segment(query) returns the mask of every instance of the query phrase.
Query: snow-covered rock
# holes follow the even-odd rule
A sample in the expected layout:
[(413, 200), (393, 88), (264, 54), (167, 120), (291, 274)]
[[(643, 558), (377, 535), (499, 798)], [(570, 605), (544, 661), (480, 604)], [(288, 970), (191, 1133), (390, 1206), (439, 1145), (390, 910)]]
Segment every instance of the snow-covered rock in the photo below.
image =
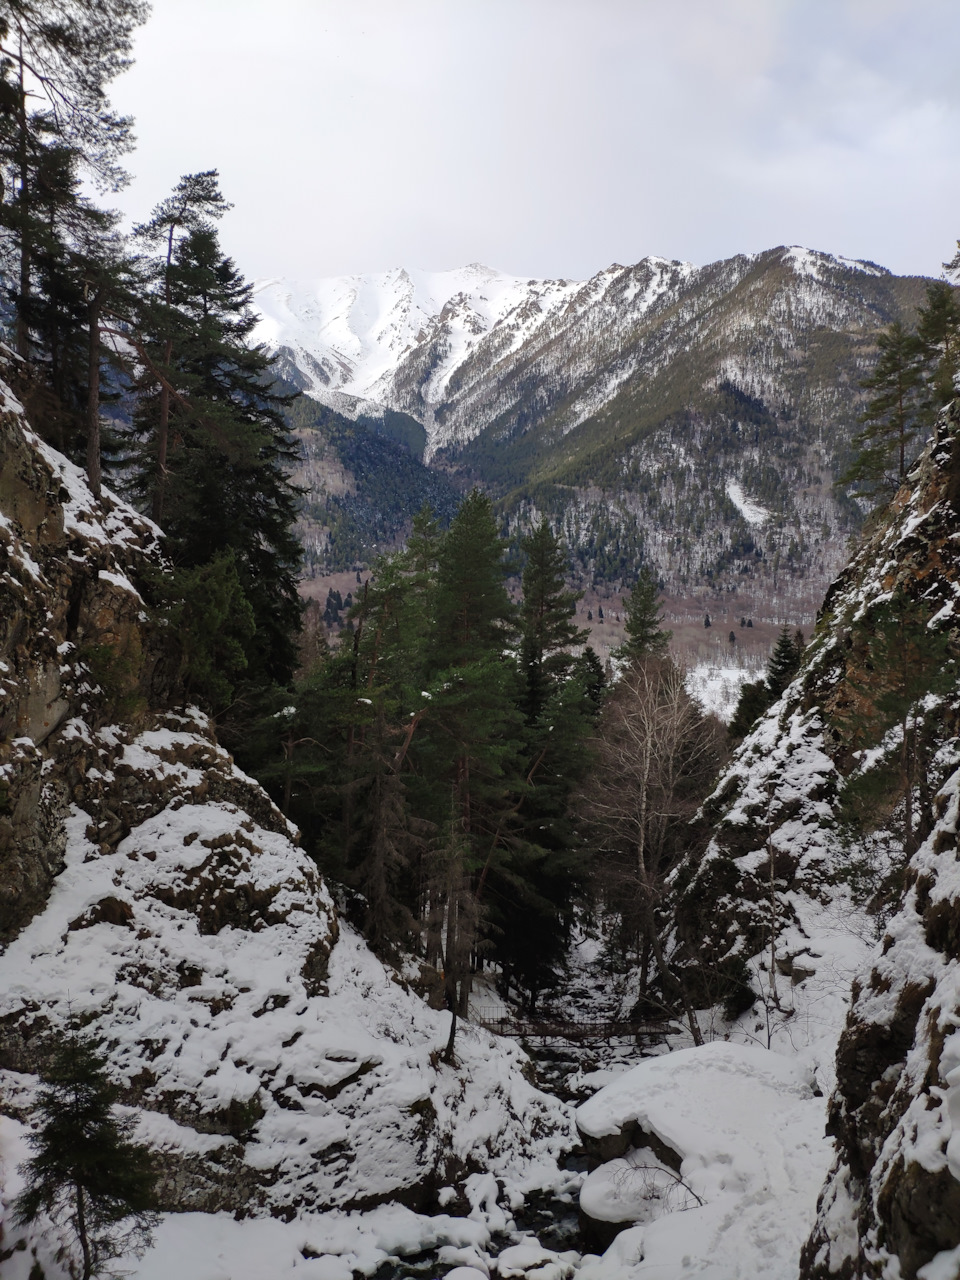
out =
[(838, 1083), (830, 1105), (829, 1130), (836, 1140), (836, 1160), (819, 1202), (816, 1226), (803, 1254), (803, 1277), (873, 1277), (956, 1276), (960, 1242), (960, 839), (960, 770), (951, 777), (936, 799), (939, 818), (931, 835), (909, 864), (904, 904), (888, 924), (878, 955), (854, 984), (852, 1008), (838, 1048)]
[(587, 1177), (581, 1192), (581, 1211), (595, 1224), (643, 1224), (620, 1234), (603, 1261), (586, 1265), (579, 1274), (592, 1280), (648, 1275), (710, 1277), (719, 1280), (753, 1277), (781, 1278), (790, 1275), (829, 1160), (829, 1145), (822, 1135), (822, 1104), (802, 1063), (754, 1046), (718, 1041), (646, 1060), (604, 1088), (577, 1110), (577, 1125), (587, 1142), (615, 1138), (630, 1143), (623, 1156), (603, 1164)]
[[(836, 1159), (803, 1260), (803, 1279), (917, 1277), (928, 1266), (943, 1272), (960, 1240), (960, 1166), (951, 1165), (953, 1031), (960, 1023), (960, 996), (955, 970), (960, 949), (960, 900), (956, 870), (956, 771), (960, 758), (960, 688), (955, 608), (960, 592), (960, 404), (943, 411), (933, 438), (889, 507), (829, 591), (799, 675), (736, 752), (700, 816), (712, 834), (677, 872), (673, 959), (707, 1004), (721, 992), (742, 1015), (731, 1035), (750, 1030), (780, 1051), (799, 1053), (828, 1093)], [(855, 978), (849, 1014), (837, 1006), (844, 973)], [(834, 1072), (823, 1055), (844, 1020)], [(906, 777), (911, 784), (909, 809), (903, 798)]]

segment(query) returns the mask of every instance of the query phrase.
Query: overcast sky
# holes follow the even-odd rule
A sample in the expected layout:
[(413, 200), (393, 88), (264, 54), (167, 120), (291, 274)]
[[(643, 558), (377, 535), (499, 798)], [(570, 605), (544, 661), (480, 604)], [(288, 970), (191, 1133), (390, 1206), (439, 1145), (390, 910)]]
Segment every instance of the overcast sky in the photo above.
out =
[(113, 84), (113, 105), (136, 116), (137, 150), (127, 161), (136, 178), (117, 201), (133, 216), (143, 216), (183, 173), (216, 167), (234, 208), (222, 225), (223, 243), (246, 275), (309, 277), (378, 271), (399, 265), (441, 270), (475, 260), (517, 275), (585, 277), (614, 262), (635, 262), (650, 252), (700, 263), (785, 242), (873, 260), (899, 272), (937, 275), (960, 235), (960, 5), (956, 0), (154, 0), (152, 16), (136, 38), (136, 65)]

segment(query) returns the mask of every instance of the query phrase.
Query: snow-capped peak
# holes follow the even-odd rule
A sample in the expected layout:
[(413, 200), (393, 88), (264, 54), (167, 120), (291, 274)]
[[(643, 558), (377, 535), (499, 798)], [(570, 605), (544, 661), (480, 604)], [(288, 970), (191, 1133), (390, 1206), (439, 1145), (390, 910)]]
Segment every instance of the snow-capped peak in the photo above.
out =
[(577, 285), (569, 282), (520, 279), (475, 262), (459, 268), (436, 272), (396, 268), (378, 274), (337, 277), (298, 282), (274, 278), (254, 282), (254, 299), (262, 318), (253, 337), (273, 348), (288, 347), (311, 356), (327, 374), (326, 386), (357, 397), (367, 397), (378, 382), (396, 368), (404, 353), (424, 337), (442, 316), (456, 332), (451, 341), (460, 359), (475, 340), (530, 297), (567, 292)]

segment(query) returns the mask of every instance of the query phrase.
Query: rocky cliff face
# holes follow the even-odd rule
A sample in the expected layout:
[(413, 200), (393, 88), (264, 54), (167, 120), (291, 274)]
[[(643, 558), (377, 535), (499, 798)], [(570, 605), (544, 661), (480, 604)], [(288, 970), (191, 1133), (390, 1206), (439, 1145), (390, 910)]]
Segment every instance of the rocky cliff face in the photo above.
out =
[(810, 983), (836, 962), (824, 924), (868, 908), (880, 941), (860, 967), (838, 1053), (828, 1129), (836, 1140), (836, 1163), (821, 1198), (816, 1229), (803, 1254), (803, 1277), (913, 1277), (937, 1255), (960, 1247), (960, 1164), (955, 1157), (957, 1051), (955, 1030), (960, 1024), (960, 881), (957, 876), (958, 640), (957, 600), (960, 595), (960, 407), (956, 403), (942, 415), (934, 439), (874, 531), (828, 593), (801, 674), (745, 741), (705, 808), (714, 831), (705, 855), (678, 875), (678, 961), (697, 969), (706, 988), (719, 973), (739, 974), (764, 1001), (768, 1020), (781, 1017), (789, 985)]
[(144, 569), (163, 565), (158, 531), (115, 497), (95, 502), (78, 470), (31, 434), (13, 397), (5, 391), (0, 422), (0, 693), (0, 923), (0, 1110), (25, 1119), (43, 1062), (71, 1019), (97, 1040), (146, 1141), (160, 1154), (163, 1207), (291, 1215), (299, 1209), (373, 1205), (392, 1198), (418, 1208), (455, 1202), (464, 1177), (490, 1169), (521, 1183), (552, 1167), (572, 1130), (566, 1110), (527, 1083), (521, 1051), (467, 1027), (458, 1044), (460, 1069), (440, 1064), (449, 1016), (428, 1009), (339, 922), (330, 895), (282, 814), (221, 749), (205, 716), (179, 704), (162, 637), (137, 588)]
[(65, 748), (78, 737), (70, 722), (98, 726), (119, 709), (141, 718), (156, 700), (154, 684), (163, 681), (159, 649), (149, 629), (142, 599), (131, 577), (147, 563), (159, 564), (158, 529), (108, 494), (98, 506), (77, 467), (47, 447), (27, 428), (13, 394), (4, 387), (0, 420), (0, 860), (0, 939), (9, 939), (42, 906), (54, 877), (62, 867), (65, 847), (63, 820), (75, 789), (84, 787), (85, 758), (81, 747)]

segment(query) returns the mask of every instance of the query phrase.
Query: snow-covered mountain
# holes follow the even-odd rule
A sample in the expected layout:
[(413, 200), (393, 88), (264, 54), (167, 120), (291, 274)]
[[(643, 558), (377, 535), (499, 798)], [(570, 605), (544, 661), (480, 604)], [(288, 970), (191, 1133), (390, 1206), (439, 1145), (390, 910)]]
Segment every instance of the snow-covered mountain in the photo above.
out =
[(476, 266), (436, 274), (400, 271), (299, 284), (276, 280), (259, 283), (254, 301), (264, 317), (255, 335), (278, 352), (281, 372), (344, 418), (369, 422), (398, 414), (420, 438), (424, 460), (466, 485), (479, 482), (500, 500), (510, 522), (520, 530), (546, 512), (566, 538), (586, 576), (603, 581), (630, 580), (640, 559), (652, 563), (670, 592), (756, 589), (757, 601), (792, 594), (781, 611), (795, 617), (811, 611), (845, 559), (846, 538), (858, 523), (858, 511), (832, 491), (833, 482), (850, 460), (850, 442), (859, 426), (859, 382), (871, 366), (876, 334), (894, 319), (910, 319), (924, 296), (925, 281), (893, 275), (879, 266), (794, 247), (779, 248), (701, 266), (651, 256), (628, 266), (615, 264), (586, 281), (522, 279)]
[[(672, 303), (707, 284), (712, 300), (755, 268), (766, 255), (753, 254), (706, 267), (650, 256), (631, 266), (613, 265), (586, 281), (531, 279), (511, 276), (476, 263), (446, 272), (410, 271), (400, 268), (383, 273), (294, 282), (282, 279), (257, 281), (253, 292), (262, 319), (253, 337), (290, 357), (304, 376), (310, 394), (340, 409), (350, 406), (344, 397), (412, 414), (428, 428), (427, 453), (470, 439), (488, 425), (493, 406), (483, 393), (487, 375), (509, 376), (514, 365), (549, 347), (550, 357), (540, 370), (543, 377), (564, 371), (563, 383), (576, 388), (576, 406), (567, 410), (564, 425), (567, 431), (607, 404), (644, 361), (636, 327), (652, 310), (661, 313)], [(794, 310), (812, 321), (834, 326), (849, 318), (856, 305), (829, 306), (822, 289), (838, 276), (894, 277), (876, 265), (794, 247), (773, 251), (794, 278)], [(589, 348), (572, 363), (566, 358), (584, 343)], [(614, 367), (601, 376), (615, 354)]]
[[(400, 268), (379, 274), (329, 278), (308, 282), (293, 282), (282, 279), (257, 281), (254, 290), (255, 303), (263, 318), (253, 337), (276, 350), (287, 350), (309, 381), (309, 391), (325, 401), (332, 392), (393, 408), (392, 379), (410, 353), (420, 345), (442, 337), (447, 353), (431, 372), (422, 389), (424, 405), (442, 403), (451, 377), (485, 335), (519, 313), (527, 317), (527, 331), (579, 288), (572, 282), (519, 279), (475, 263), (445, 272), (408, 271)], [(337, 396), (328, 402), (341, 407), (345, 402)], [(522, 330), (515, 336), (518, 345), (525, 335)]]

